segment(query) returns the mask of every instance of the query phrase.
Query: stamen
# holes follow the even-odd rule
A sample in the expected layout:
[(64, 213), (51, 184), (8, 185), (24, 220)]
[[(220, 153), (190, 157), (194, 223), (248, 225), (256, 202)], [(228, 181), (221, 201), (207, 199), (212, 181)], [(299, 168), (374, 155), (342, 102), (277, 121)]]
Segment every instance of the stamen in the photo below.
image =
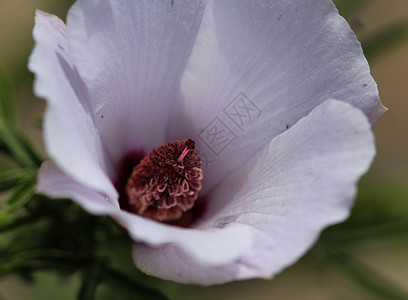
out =
[(129, 205), (132, 207), (132, 211), (143, 216), (162, 221), (168, 221), (175, 220), (181, 217), (184, 213), (192, 208), (200, 190), (202, 189), (201, 181), (203, 177), (203, 172), (201, 168), (201, 159), (197, 157), (197, 153), (194, 151), (195, 142), (189, 138), (187, 141), (179, 141), (166, 144), (158, 148), (154, 149), (135, 166), (128, 180), (126, 187), (126, 192), (128, 196)]
[(189, 139), (185, 142), (185, 147), (179, 158), (177, 160), (178, 163), (181, 163), (190, 150), (194, 150), (195, 146), (195, 142), (193, 140)]
[(186, 155), (187, 155), (190, 150), (191, 149), (186, 148), (188, 147), (186, 146), (183, 151), (179, 158), (177, 160), (178, 163), (181, 163)]

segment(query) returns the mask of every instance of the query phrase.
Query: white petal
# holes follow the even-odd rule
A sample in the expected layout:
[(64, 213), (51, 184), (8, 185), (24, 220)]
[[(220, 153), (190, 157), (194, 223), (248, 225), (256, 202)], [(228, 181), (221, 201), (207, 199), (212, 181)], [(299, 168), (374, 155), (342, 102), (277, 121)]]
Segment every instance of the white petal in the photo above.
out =
[(138, 150), (148, 151), (152, 148), (167, 142), (167, 124), (171, 110), (175, 108), (173, 104), (179, 90), (181, 76), (184, 70), (196, 37), (206, 1), (197, 0), (175, 1), (173, 6), (170, 1), (156, 0), (79, 0), (72, 6), (67, 19), (67, 27), (70, 44), (70, 49), (79, 72), (88, 85), (92, 110), (103, 141), (115, 162), (128, 152)]
[[(122, 211), (120, 214), (115, 214), (114, 217), (118, 222), (128, 230), (133, 240), (140, 242), (141, 247), (151, 247), (159, 249), (168, 245), (176, 245), (191, 255), (195, 260), (204, 264), (216, 266), (228, 262), (232, 262), (240, 257), (250, 249), (253, 245), (253, 232), (251, 227), (240, 224), (233, 224), (229, 227), (224, 229), (216, 228), (184, 228), (165, 224)], [(168, 262), (160, 267), (164, 270), (170, 267)], [(142, 256), (139, 263), (143, 263), (144, 259)]]
[(52, 162), (48, 161), (43, 164), (38, 175), (39, 179), (37, 187), (37, 191), (52, 197), (61, 198), (70, 198), (81, 206), (90, 213), (100, 215), (108, 215), (119, 221), (117, 222), (127, 229), (131, 237), (136, 241), (141, 242), (154, 247), (158, 247), (169, 244), (176, 244), (190, 253), (197, 261), (201, 261), (206, 264), (214, 265), (233, 261), (249, 250), (253, 243), (252, 234), (252, 228), (245, 225), (236, 224), (226, 229), (215, 229), (205, 230), (189, 228), (183, 228), (169, 225), (138, 216), (119, 209), (117, 202), (109, 199), (102, 193), (83, 186), (72, 179), (59, 170)]
[(45, 146), (48, 154), (56, 164), (72, 177), (86, 185), (105, 193), (111, 198), (115, 198), (117, 194), (106, 173), (108, 160), (104, 154), (100, 141), (99, 135), (93, 124), (92, 118), (89, 114), (87, 92), (86, 87), (73, 66), (67, 50), (67, 42), (64, 23), (55, 16), (37, 11), (35, 25), (33, 34), (36, 44), (29, 61), (29, 68), (35, 75), (35, 82), (34, 87), (36, 95), (47, 100), (47, 108), (44, 123)]
[[(224, 178), (228, 173), (242, 165), (277, 135), (306, 115), (316, 106), (331, 98), (342, 100), (362, 109), (373, 124), (385, 110), (380, 102), (376, 85), (369, 72), (369, 68), (359, 43), (345, 20), (339, 14), (330, 0), (287, 1), (283, 0), (268, 1), (262, 0), (232, 0), (228, 1), (209, 1), (191, 57), (182, 80), (182, 99), (179, 105), (180, 115), (175, 116), (172, 132), (175, 138), (188, 136), (195, 137), (198, 146), (207, 156), (205, 160), (210, 162), (205, 173), (204, 186), (207, 190)], [(208, 130), (215, 127), (224, 132), (215, 139), (206, 135)], [(244, 108), (242, 101), (251, 109), (249, 114)], [(237, 115), (235, 107), (242, 116)]]
[(341, 101), (329, 100), (320, 105), (288, 131), (278, 136), (261, 152), (219, 186), (209, 197), (209, 210), (203, 223), (197, 226), (202, 229), (225, 228), (235, 224), (248, 225), (254, 229), (255, 239), (252, 249), (233, 263), (227, 263), (214, 267), (195, 260), (186, 249), (175, 244), (154, 249), (136, 244), (134, 250), (135, 263), (146, 273), (166, 279), (187, 283), (208, 284), (217, 284), (233, 280), (257, 277), (263, 278), (272, 276), (299, 259), (313, 244), (326, 226), (342, 221), (348, 216), (356, 193), (356, 183), (362, 174), (367, 171), (375, 153), (374, 141), (369, 122), (361, 111)]
[(65, 174), (51, 161), (47, 161), (42, 164), (38, 174), (37, 192), (55, 198), (64, 198), (71, 199), (80, 205), (89, 212), (96, 215), (105, 215), (109, 212), (119, 210), (118, 202), (114, 200), (110, 200), (105, 194), (89, 188), (77, 183), (76, 181)]

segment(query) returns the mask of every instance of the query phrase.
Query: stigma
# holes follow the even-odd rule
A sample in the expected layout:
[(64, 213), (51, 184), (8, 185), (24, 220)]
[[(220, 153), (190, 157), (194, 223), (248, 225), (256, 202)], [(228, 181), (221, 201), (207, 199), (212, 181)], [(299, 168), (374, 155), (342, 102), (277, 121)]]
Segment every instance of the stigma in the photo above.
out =
[(195, 142), (189, 138), (188, 140), (171, 142), (154, 149), (147, 155), (134, 167), (127, 181), (126, 188), (129, 204), (133, 211), (139, 215), (160, 221), (171, 221), (179, 219), (182, 215), (193, 207), (195, 202), (202, 187), (201, 183), (203, 176), (202, 163), (195, 150)]

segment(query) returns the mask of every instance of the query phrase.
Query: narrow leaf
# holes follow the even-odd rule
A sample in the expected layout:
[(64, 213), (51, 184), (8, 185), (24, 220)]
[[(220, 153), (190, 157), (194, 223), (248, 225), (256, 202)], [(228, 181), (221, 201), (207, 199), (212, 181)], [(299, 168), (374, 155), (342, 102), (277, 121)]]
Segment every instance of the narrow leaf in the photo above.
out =
[(11, 190), (12, 191), (8, 194), (4, 203), (3, 210), (7, 212), (7, 213), (11, 213), (21, 208), (27, 204), (33, 197), (35, 193), (34, 188), (34, 181), (27, 181), (29, 182), (24, 182), (20, 184)]
[(25, 137), (17, 128), (15, 124), (15, 120), (16, 110), (13, 84), (8, 76), (4, 72), (0, 70), (0, 150), (7, 152), (23, 167), (34, 166), (40, 166), (42, 159), (35, 149)]
[(36, 161), (32, 156), (20, 139), (19, 135), (17, 134), (15, 128), (14, 130), (12, 124), (5, 124), (0, 121), (0, 138), (1, 142), (5, 147), (10, 154), (19, 165), (23, 167), (36, 167), (39, 165)]
[(39, 167), (44, 160), (39, 153), (36, 148), (32, 144), (29, 139), (18, 130), (16, 129), (15, 128), (14, 133), (20, 144), (24, 149), (26, 152), (30, 157), (32, 162), (38, 167)]
[(12, 83), (9, 77), (0, 69), (0, 121), (9, 122), (13, 122), (15, 118), (15, 102)]
[(0, 234), (4, 232), (18, 228), (25, 225), (38, 219), (38, 217), (30, 215), (21, 217), (15, 217), (14, 215), (6, 214), (3, 212), (4, 213), (0, 213)]
[(27, 180), (27, 179), (32, 177), (34, 173), (34, 171), (30, 170), (20, 169), (16, 168), (18, 169), (13, 169), (5, 171), (1, 173), (0, 174), (0, 191), (4, 191), (12, 188), (25, 179)]

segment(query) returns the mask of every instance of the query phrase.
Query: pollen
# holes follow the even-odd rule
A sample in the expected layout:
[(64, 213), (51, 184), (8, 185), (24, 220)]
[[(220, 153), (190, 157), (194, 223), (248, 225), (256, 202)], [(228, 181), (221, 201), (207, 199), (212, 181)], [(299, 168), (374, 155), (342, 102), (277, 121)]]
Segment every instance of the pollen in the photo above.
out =
[(135, 166), (127, 181), (126, 188), (129, 204), (132, 208), (132, 211), (142, 216), (161, 221), (171, 221), (179, 219), (184, 213), (192, 208), (198, 197), (199, 192), (202, 188), (201, 182), (203, 178), (202, 162), (195, 151), (195, 142), (190, 139), (183, 141), (177, 141), (166, 144), (154, 149)]

